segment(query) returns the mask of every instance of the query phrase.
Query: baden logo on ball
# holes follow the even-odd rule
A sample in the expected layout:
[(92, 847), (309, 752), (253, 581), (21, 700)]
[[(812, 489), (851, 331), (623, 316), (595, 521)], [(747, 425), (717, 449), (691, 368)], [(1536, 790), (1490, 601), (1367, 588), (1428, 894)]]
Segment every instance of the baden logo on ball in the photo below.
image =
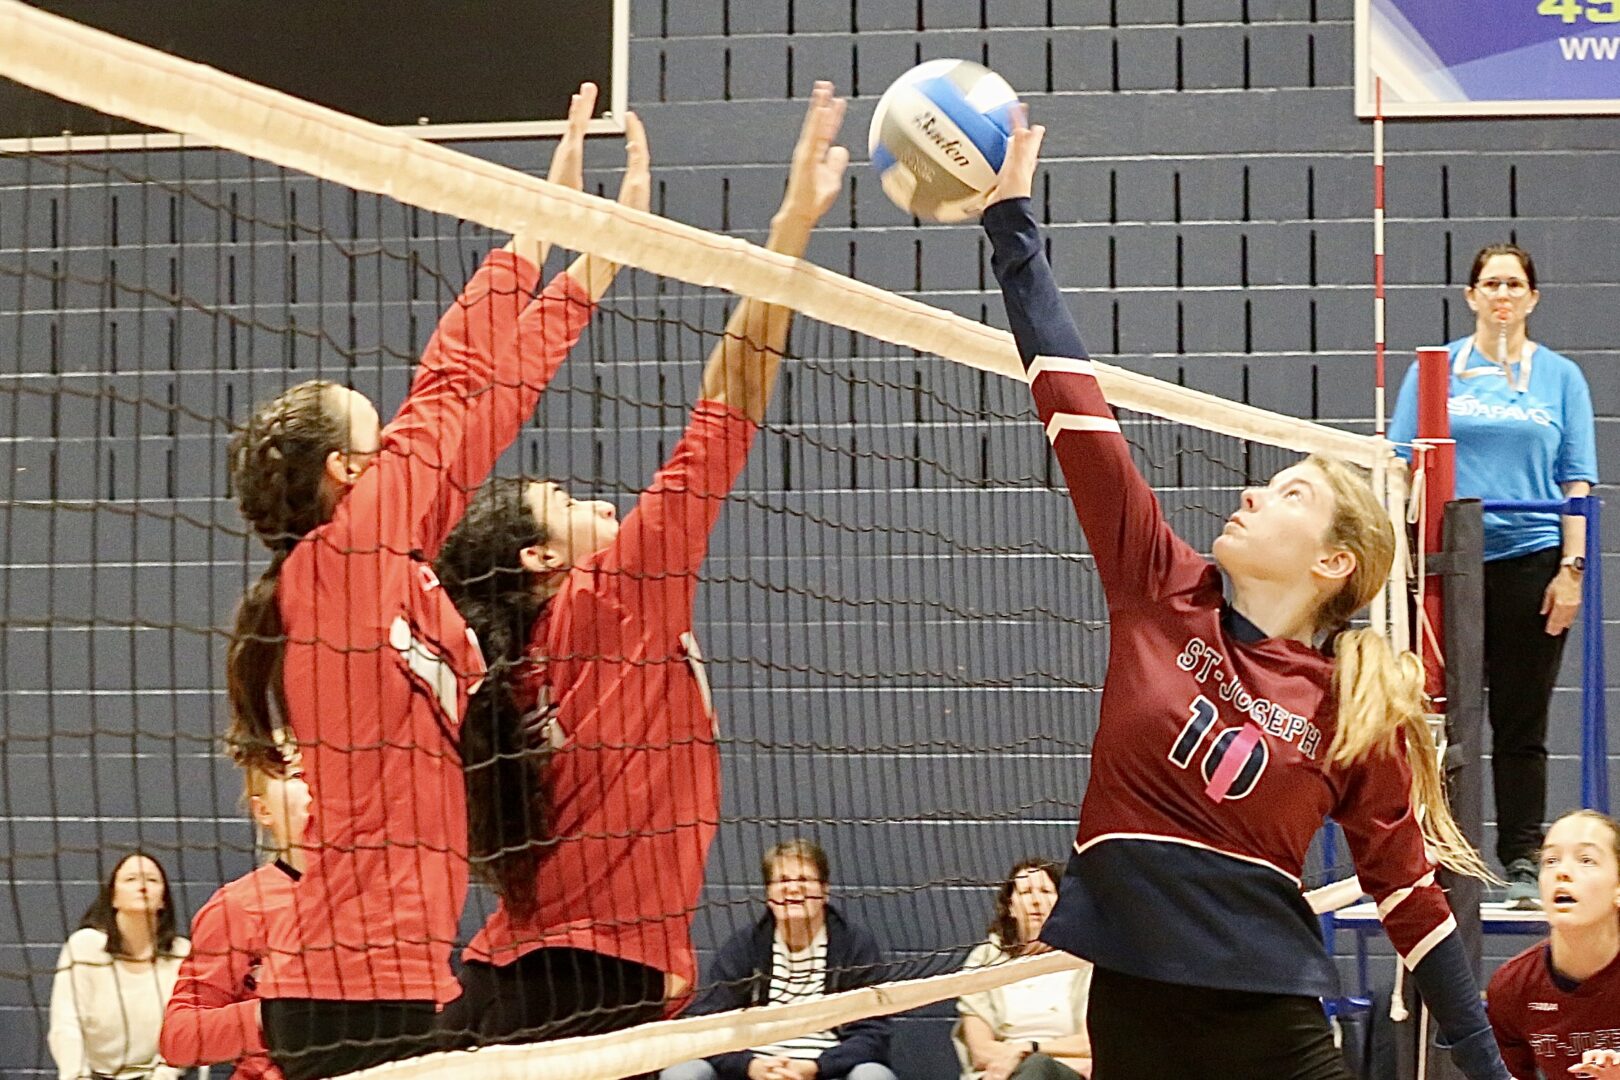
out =
[(926, 62), (900, 76), (880, 98), (869, 132), (869, 152), (886, 194), (899, 208), (927, 221), (959, 222), (981, 213), (1001, 167), (1012, 125), (1012, 111), (1019, 101), (1009, 83), (985, 67), (970, 61), (945, 59)]

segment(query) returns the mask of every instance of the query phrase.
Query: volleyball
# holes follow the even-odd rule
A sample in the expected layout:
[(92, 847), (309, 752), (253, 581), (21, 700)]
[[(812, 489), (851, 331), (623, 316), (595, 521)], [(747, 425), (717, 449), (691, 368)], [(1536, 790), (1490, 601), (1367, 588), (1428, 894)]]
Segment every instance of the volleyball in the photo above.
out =
[(885, 193), (901, 209), (920, 218), (940, 222), (960, 222), (981, 212), (998, 175), (1012, 128), (1012, 111), (1017, 104), (1016, 92), (1004, 79), (979, 63), (942, 58), (924, 63), (901, 75), (884, 93), (875, 111), (869, 133), (869, 152)]

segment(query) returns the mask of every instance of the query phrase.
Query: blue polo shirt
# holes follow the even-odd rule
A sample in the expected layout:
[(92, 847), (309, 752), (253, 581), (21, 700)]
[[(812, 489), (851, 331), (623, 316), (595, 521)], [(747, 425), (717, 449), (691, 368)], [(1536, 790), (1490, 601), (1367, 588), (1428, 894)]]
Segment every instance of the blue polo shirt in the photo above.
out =
[[(1540, 344), (1506, 376), (1498, 364), (1472, 350), (1472, 337), (1449, 343), (1450, 369), (1448, 408), (1452, 438), (1456, 440), (1456, 497), (1522, 501), (1562, 500), (1562, 483), (1598, 481), (1593, 407), (1587, 382), (1577, 364)], [(1518, 557), (1562, 544), (1558, 514), (1487, 513), (1483, 516), (1485, 561)], [(1408, 461), (1416, 427), (1418, 371), (1416, 363), (1406, 372), (1387, 434)]]

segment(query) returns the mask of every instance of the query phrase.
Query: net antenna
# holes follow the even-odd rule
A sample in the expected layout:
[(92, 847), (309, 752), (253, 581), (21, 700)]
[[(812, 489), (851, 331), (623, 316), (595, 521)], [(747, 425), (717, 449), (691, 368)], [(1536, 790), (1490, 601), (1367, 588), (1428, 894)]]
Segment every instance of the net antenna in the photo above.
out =
[[(15, 0), (0, 0), (0, 75), (94, 109), (184, 136), (183, 146), (220, 147), (338, 184), (504, 232), (537, 237), (656, 275), (792, 308), (803, 316), (894, 346), (1021, 382), (1024, 374), (1010, 334), (796, 259), (545, 182), (515, 170), (365, 122), (34, 9)], [(718, 1017), (693, 1017), (640, 1028), (633, 1038), (593, 1037), (544, 1045), (481, 1051), (477, 1068), (502, 1076), (574, 1076), (602, 1080), (737, 1049), (1021, 980), (1073, 964), (1069, 957), (1048, 954), (979, 970), (881, 985), (800, 1005), (774, 1006)], [(1278, 452), (1331, 454), (1368, 469), (1395, 522), (1405, 519), (1405, 492), (1389, 443), (1199, 392), (1098, 362), (1096, 375), (1114, 408)], [(1388, 634), (1403, 628), (1405, 559), (1398, 557), (1384, 599), (1374, 610), (1374, 624)], [(1351, 878), (1310, 894), (1313, 909), (1326, 912), (1359, 899), (1360, 886)], [(445, 1063), (426, 1059), (380, 1067), (378, 1077), (418, 1076)], [(1169, 473), (1195, 466), (1198, 453), (1177, 442), (1164, 455)]]

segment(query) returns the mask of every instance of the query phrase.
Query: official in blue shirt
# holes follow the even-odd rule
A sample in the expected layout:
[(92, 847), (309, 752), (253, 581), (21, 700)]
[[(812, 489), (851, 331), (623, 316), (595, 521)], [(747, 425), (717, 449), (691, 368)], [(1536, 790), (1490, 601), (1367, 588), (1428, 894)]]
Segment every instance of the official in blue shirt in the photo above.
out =
[[(1447, 346), (1452, 358), (1447, 402), (1452, 436), (1456, 441), (1456, 493), (1459, 498), (1542, 501), (1587, 495), (1598, 478), (1592, 402), (1584, 375), (1573, 361), (1527, 338), (1527, 320), (1540, 299), (1532, 256), (1513, 244), (1486, 246), (1475, 258), (1465, 296), (1476, 315), (1475, 334)], [(1585, 518), (1553, 514), (1485, 514), (1485, 646), (1498, 833), (1497, 853), (1509, 877), (1509, 903), (1530, 909), (1539, 906), (1536, 859), (1545, 811), (1548, 710), (1568, 630), (1579, 609), (1586, 551)], [(1415, 365), (1403, 382), (1388, 434), (1393, 441), (1408, 445), (1415, 436), (1418, 379)]]

